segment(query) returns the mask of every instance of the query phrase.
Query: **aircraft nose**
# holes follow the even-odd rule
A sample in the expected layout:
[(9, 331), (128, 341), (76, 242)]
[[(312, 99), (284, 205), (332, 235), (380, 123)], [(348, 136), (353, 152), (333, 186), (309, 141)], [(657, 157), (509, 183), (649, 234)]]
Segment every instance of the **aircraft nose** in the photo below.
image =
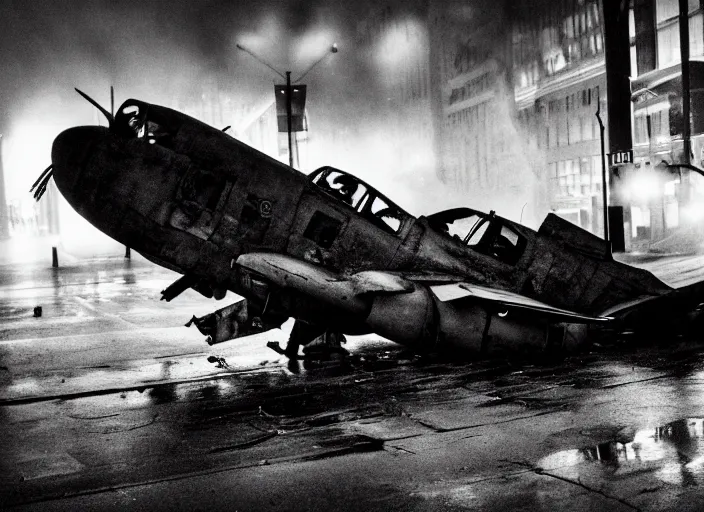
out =
[(53, 173), (56, 184), (62, 194), (69, 200), (73, 196), (72, 191), (77, 184), (95, 145), (109, 134), (109, 130), (105, 127), (93, 126), (83, 126), (68, 129), (59, 134), (53, 142), (52, 151), (52, 157)]

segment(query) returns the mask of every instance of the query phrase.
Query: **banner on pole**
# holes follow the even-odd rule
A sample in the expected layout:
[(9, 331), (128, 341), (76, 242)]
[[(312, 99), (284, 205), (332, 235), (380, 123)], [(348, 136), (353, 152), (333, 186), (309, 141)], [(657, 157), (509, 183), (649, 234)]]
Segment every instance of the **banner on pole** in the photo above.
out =
[[(304, 117), (306, 96), (306, 85), (298, 84), (296, 85), (291, 85), (291, 132), (305, 131)], [(278, 131), (284, 133), (288, 132), (287, 114), (287, 87), (284, 83), (283, 85), (275, 85), (276, 110), (277, 114)]]

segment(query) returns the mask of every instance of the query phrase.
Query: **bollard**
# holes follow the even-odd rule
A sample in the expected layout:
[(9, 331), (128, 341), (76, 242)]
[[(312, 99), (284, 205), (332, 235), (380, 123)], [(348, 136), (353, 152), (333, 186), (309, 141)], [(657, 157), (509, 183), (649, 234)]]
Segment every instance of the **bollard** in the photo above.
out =
[(37, 307), (34, 307), (33, 315), (37, 318), (42, 316), (42, 307), (40, 306), (36, 306)]
[(56, 247), (52, 247), (52, 267), (57, 268), (58, 268), (59, 265), (58, 260), (57, 248)]
[(130, 247), (126, 246), (125, 247), (125, 258), (127, 259), (131, 259), (131, 251)]

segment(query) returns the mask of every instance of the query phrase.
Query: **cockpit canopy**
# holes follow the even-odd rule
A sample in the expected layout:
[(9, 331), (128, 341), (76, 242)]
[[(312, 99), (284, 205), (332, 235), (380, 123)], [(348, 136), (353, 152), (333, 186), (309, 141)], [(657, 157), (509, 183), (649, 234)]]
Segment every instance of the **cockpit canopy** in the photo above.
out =
[(118, 134), (128, 138), (137, 138), (146, 140), (150, 144), (158, 144), (167, 148), (173, 148), (173, 140), (178, 127), (173, 125), (177, 120), (168, 115), (168, 110), (162, 107), (156, 106), (137, 100), (129, 99), (123, 103), (116, 113), (113, 128)]
[(366, 183), (352, 175), (330, 166), (326, 166), (318, 169), (309, 175), (309, 180), (325, 192), (362, 215), (384, 230), (395, 234), (399, 233), (407, 220), (412, 218), (410, 215)]
[(432, 228), (452, 238), (456, 241), (476, 251), (493, 257), (508, 264), (515, 264), (520, 258), (524, 251), (527, 244), (526, 238), (512, 227), (510, 223), (499, 217), (492, 211), (488, 214), (468, 208), (455, 208), (436, 213), (427, 217), (427, 221)]

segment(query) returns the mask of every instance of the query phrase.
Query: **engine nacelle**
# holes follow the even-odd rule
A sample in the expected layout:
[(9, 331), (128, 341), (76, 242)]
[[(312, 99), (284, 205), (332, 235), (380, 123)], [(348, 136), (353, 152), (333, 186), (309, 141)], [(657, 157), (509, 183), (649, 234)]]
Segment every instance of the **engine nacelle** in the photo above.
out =
[(438, 337), (438, 326), (433, 295), (427, 287), (417, 285), (412, 292), (397, 294), (376, 296), (373, 300), (370, 312), (364, 323), (373, 331), (397, 343), (418, 348), (432, 348)]
[(586, 339), (586, 326), (562, 324), (553, 325), (544, 320), (536, 319), (531, 313), (515, 311), (502, 311), (494, 307), (486, 306), (470, 299), (458, 299), (446, 302), (440, 301), (426, 286), (418, 286), (411, 293), (376, 296), (365, 324), (373, 331), (395, 342), (419, 349), (436, 349), (449, 348), (484, 354), (541, 352), (552, 349), (573, 349)]

